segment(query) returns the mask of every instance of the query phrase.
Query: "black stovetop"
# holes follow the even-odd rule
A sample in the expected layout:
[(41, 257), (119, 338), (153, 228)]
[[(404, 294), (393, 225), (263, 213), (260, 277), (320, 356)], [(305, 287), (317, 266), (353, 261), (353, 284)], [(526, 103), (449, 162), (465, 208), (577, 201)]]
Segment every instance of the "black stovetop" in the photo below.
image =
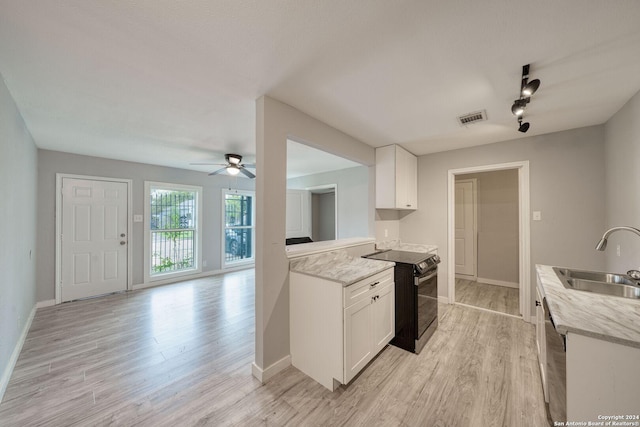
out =
[(430, 258), (435, 256), (434, 254), (393, 250), (385, 250), (362, 256), (365, 258), (407, 264), (416, 265)]

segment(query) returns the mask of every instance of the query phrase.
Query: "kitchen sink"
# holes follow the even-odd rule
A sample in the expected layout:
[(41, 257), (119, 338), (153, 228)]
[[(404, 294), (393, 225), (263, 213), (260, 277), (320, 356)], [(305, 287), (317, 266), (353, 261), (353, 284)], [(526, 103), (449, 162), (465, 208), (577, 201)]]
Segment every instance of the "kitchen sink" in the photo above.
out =
[(554, 271), (566, 288), (571, 289), (609, 295), (636, 299), (640, 299), (640, 286), (637, 281), (626, 275), (610, 273), (579, 270), (565, 268), (553, 267)]

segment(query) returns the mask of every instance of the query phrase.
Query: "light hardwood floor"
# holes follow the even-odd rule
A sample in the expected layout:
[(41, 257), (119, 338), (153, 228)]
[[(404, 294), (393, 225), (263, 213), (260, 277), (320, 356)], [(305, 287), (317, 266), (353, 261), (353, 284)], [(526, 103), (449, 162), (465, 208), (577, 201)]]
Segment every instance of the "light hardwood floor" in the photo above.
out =
[(419, 426), (547, 426), (535, 348), (534, 328), (522, 320), (459, 306), (440, 306), (440, 327), (418, 356), (389, 345), (350, 385), (331, 393), (291, 366), (262, 386), (251, 374), (250, 365), (254, 358), (254, 272), (246, 271), (39, 309), (0, 407), (0, 426), (138, 425), (151, 426), (226, 425)]
[(461, 279), (456, 279), (455, 283), (456, 289), (455, 296), (456, 302), (511, 315), (519, 316), (519, 289), (492, 285)]

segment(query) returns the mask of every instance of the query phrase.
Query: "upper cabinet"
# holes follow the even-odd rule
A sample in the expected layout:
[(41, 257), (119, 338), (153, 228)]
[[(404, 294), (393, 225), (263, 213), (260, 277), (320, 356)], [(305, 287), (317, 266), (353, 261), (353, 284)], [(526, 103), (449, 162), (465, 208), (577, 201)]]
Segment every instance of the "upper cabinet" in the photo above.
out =
[(401, 147), (397, 145), (392, 145), (376, 148), (376, 209), (392, 209), (417, 210), (417, 157)]

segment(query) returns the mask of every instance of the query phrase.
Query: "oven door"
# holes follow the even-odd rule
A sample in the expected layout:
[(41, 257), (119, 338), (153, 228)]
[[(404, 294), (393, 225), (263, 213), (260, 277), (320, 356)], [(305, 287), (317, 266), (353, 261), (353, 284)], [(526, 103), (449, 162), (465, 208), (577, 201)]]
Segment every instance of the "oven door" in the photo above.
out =
[(438, 308), (437, 283), (437, 268), (427, 271), (422, 275), (415, 278), (415, 285), (417, 293), (416, 304), (417, 319), (416, 344), (415, 352), (419, 353), (433, 333), (437, 327)]

